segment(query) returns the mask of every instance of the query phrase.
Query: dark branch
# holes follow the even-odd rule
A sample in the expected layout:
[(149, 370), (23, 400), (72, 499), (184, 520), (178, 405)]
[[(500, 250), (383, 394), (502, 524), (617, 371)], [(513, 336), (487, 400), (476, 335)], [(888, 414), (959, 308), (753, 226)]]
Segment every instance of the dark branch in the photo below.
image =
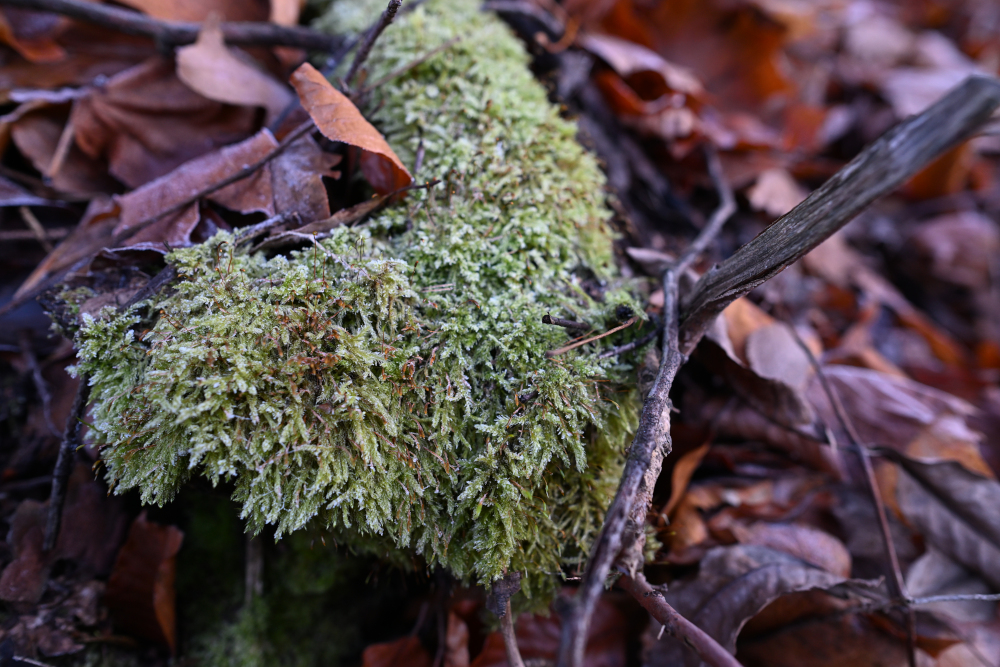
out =
[(628, 592), (659, 622), (664, 626), (665, 631), (680, 640), (690, 648), (695, 651), (703, 662), (711, 667), (741, 667), (739, 662), (714, 639), (679, 613), (665, 600), (661, 594), (650, 586), (640, 572), (633, 578), (626, 574), (618, 580), (618, 585)]
[(733, 301), (774, 276), (828, 238), (876, 199), (899, 186), (940, 154), (967, 138), (988, 122), (992, 113), (1000, 104), (1000, 82), (993, 77), (971, 76), (925, 111), (900, 123), (867, 148), (804, 201), (747, 244), (738, 249), (734, 255), (705, 274), (684, 303), (681, 312), (680, 349), (688, 355), (720, 312)]
[[(200, 23), (158, 20), (135, 11), (79, 0), (0, 0), (0, 6), (9, 6), (63, 15), (75, 19), (107, 27), (126, 34), (149, 37), (166, 46), (181, 46), (195, 42), (201, 27)], [(334, 52), (344, 44), (344, 36), (326, 34), (300, 26), (286, 26), (265, 22), (223, 22), (220, 26), (226, 41), (230, 44), (264, 46), (286, 46), (325, 52)]]
[(591, 325), (585, 322), (580, 322), (551, 317), (550, 315), (544, 315), (542, 318), (542, 323), (572, 329), (588, 330), (592, 328)]
[(368, 32), (357, 52), (349, 70), (343, 79), (346, 86), (350, 86), (354, 78), (357, 74), (360, 68), (367, 59), (370, 53), (372, 47), (377, 39), (393, 20), (401, 4), (401, 0), (390, 0), (386, 9), (382, 14), (378, 22)]
[(53, 473), (43, 547), (44, 551), (51, 551), (55, 546), (59, 531), (69, 478), (80, 442), (80, 438), (84, 416), (90, 395), (90, 386), (88, 376), (81, 374), (79, 387), (67, 420), (63, 438)]

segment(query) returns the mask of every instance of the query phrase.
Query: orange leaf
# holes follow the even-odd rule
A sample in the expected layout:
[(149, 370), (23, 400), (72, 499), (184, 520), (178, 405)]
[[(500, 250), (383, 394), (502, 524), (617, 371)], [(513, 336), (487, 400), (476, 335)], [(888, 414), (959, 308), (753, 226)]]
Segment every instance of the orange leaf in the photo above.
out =
[(364, 650), (362, 658), (364, 667), (429, 667), (432, 663), (432, 658), (416, 636), (408, 636), (394, 641), (370, 645)]
[(345, 143), (363, 149), (361, 167), (365, 176), (379, 194), (387, 194), (406, 186), (414, 179), (381, 134), (364, 118), (354, 104), (345, 96), (333, 87), (312, 65), (305, 63), (292, 73), (291, 82), (297, 91), (303, 106), (310, 115), (320, 131), (330, 140)]

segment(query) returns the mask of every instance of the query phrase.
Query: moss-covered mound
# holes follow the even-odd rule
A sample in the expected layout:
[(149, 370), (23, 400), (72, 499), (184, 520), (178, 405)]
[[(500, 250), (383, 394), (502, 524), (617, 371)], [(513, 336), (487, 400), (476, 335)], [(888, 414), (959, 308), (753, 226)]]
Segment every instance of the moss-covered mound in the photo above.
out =
[[(248, 256), (226, 234), (169, 256), (181, 279), (175, 292), (124, 315), (89, 321), (78, 336), (80, 367), (94, 387), (93, 436), (102, 444), (109, 477), (119, 490), (138, 487), (147, 502), (164, 503), (192, 475), (235, 480), (244, 517), (255, 531), (267, 522), (288, 533), (316, 520), (330, 527), (341, 541), (380, 549), (410, 549), (462, 576), (488, 581), (511, 569), (533, 574), (552, 573), (584, 556), (616, 485), (636, 406), (623, 369), (597, 357), (612, 338), (548, 359), (544, 353), (567, 343), (567, 330), (541, 323), (545, 314), (584, 320), (600, 331), (617, 323), (616, 308), (630, 298), (616, 287), (601, 173), (526, 67), (527, 58), (520, 44), (497, 19), (478, 12), (478, 0), (431, 0), (387, 29), (370, 59), (368, 81), (379, 79), (459, 35), (463, 39), (374, 92), (371, 117), (406, 164), (412, 164), (421, 140), (426, 154), (417, 180), (442, 179), (439, 187), (413, 193), (365, 225), (346, 230), (290, 257)], [(604, 286), (600, 303), (590, 296), (584, 284)]]

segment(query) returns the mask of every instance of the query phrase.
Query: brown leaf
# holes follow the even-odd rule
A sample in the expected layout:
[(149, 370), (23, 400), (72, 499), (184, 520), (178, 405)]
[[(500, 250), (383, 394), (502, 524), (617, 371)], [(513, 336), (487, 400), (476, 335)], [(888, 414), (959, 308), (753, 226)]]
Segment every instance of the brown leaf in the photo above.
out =
[[(845, 586), (869, 589), (871, 583), (852, 580), (821, 570), (797, 558), (761, 546), (739, 545), (712, 549), (701, 562), (698, 575), (694, 580), (671, 584), (664, 598), (681, 613), (715, 639), (731, 653), (735, 653), (737, 636), (746, 623), (773, 601), (788, 593), (812, 590), (845, 590)], [(698, 656), (679, 641), (667, 637), (647, 649), (646, 665), (699, 665)]]
[(123, 0), (123, 4), (139, 10), (155, 18), (166, 20), (200, 22), (204, 20), (212, 13), (216, 13), (228, 21), (265, 21), (268, 17), (268, 2), (264, 0)]
[(10, 602), (20, 602), (35, 603), (40, 599), (47, 583), (50, 564), (42, 549), (44, 538), (44, 529), (47, 513), (47, 505), (28, 498), (19, 505), (11, 520), (8, 541), (13, 550), (14, 558), (5, 568), (0, 576), (0, 599)]
[(776, 168), (764, 171), (758, 177), (755, 185), (747, 191), (747, 196), (752, 207), (756, 210), (763, 211), (774, 218), (785, 214), (805, 199), (808, 193), (803, 187), (799, 185), (788, 171), (782, 168)]
[(994, 260), (1000, 251), (1000, 231), (993, 220), (975, 211), (962, 211), (936, 217), (920, 223), (909, 240), (912, 251), (920, 260), (924, 272), (928, 267), (933, 278), (973, 290), (985, 290), (991, 284)]
[(49, 63), (66, 58), (66, 52), (54, 39), (60, 31), (66, 27), (66, 19), (55, 14), (9, 7), (0, 12), (0, 40), (15, 50), (24, 58), (34, 63)]
[(264, 124), (268, 125), (277, 118), (294, 98), (288, 87), (266, 72), (243, 51), (226, 47), (217, 14), (213, 14), (203, 24), (195, 44), (178, 49), (176, 53), (177, 75), (182, 82), (208, 99), (235, 105), (266, 108)]
[(0, 206), (50, 206), (55, 203), (32, 194), (19, 185), (0, 175)]
[(791, 555), (833, 574), (847, 578), (851, 573), (851, 558), (847, 549), (840, 540), (823, 531), (805, 525), (762, 522), (757, 522), (747, 525), (736, 523), (730, 527), (740, 544), (756, 545), (765, 547)]
[(173, 62), (160, 58), (154, 58), (114, 76), (103, 86), (77, 102), (71, 115), (77, 144), (91, 157), (108, 159), (110, 173), (130, 187), (137, 187), (169, 172), (184, 162), (209, 152), (219, 146), (239, 141), (251, 134), (255, 124), (255, 111), (250, 108), (225, 105), (202, 97), (183, 84), (175, 75)]
[(905, 519), (921, 533), (926, 541), (948, 557), (979, 575), (995, 588), (1000, 588), (1000, 572), (996, 569), (1000, 559), (1000, 517), (995, 510), (1000, 504), (1000, 482), (974, 474), (955, 462), (926, 463), (898, 454), (892, 458), (901, 468), (896, 490), (897, 504)]
[(686, 453), (674, 464), (671, 474), (671, 495), (661, 513), (669, 516), (678, 505), (686, 491), (693, 475), (709, 450), (710, 442), (705, 442), (704, 444)]
[(174, 526), (164, 526), (148, 522), (144, 511), (133, 522), (126, 541), (119, 553), (108, 583), (105, 599), (117, 627), (127, 633), (168, 646), (173, 653), (176, 648), (175, 588), (176, 556), (183, 540), (183, 533)]
[(432, 663), (432, 658), (416, 636), (407, 636), (394, 641), (370, 645), (364, 650), (362, 658), (362, 667), (430, 667)]
[(16, 146), (40, 173), (47, 177), (55, 188), (64, 192), (84, 196), (92, 196), (96, 193), (111, 193), (119, 190), (120, 186), (108, 175), (106, 162), (89, 157), (76, 144), (71, 144), (56, 172), (52, 171), (54, 157), (66, 126), (68, 109), (65, 105), (36, 110), (25, 114), (11, 126), (11, 136)]
[(701, 84), (692, 72), (669, 62), (654, 51), (634, 42), (612, 36), (599, 34), (585, 34), (577, 38), (579, 44), (585, 49), (598, 56), (606, 62), (622, 77), (628, 77), (634, 74), (648, 72), (658, 75), (666, 89), (663, 94), (674, 92), (697, 97), (704, 93)]
[(372, 187), (380, 194), (388, 194), (410, 184), (413, 178), (381, 134), (364, 118), (352, 102), (329, 83), (312, 65), (305, 63), (292, 73), (291, 82), (298, 93), (302, 103), (323, 135), (331, 140), (345, 143), (362, 149), (361, 168)]
[(298, 24), (299, 18), (303, 3), (298, 0), (271, 0), (269, 20), (272, 22), (280, 25), (293, 26)]

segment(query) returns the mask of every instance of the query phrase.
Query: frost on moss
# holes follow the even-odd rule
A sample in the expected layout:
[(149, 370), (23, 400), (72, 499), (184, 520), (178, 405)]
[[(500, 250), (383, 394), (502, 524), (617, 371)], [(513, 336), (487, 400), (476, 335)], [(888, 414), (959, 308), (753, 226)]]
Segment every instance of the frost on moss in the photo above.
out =
[[(524, 50), (497, 19), (479, 13), (476, 0), (432, 0), (388, 28), (368, 61), (371, 82), (458, 36), (463, 39), (374, 92), (371, 117), (403, 160), (411, 165), (421, 140), (426, 154), (417, 180), (442, 179), (439, 187), (415, 192), (362, 227), (340, 230), (332, 237), (287, 258), (241, 254), (227, 234), (169, 256), (181, 279), (175, 292), (122, 316), (89, 321), (78, 336), (80, 367), (94, 385), (94, 437), (102, 444), (109, 477), (119, 490), (138, 487), (145, 502), (167, 502), (190, 475), (233, 480), (251, 530), (274, 523), (280, 535), (319, 521), (344, 541), (378, 550), (409, 549), (463, 577), (488, 581), (511, 569), (541, 576), (581, 560), (616, 486), (625, 445), (638, 411), (625, 369), (597, 357), (608, 339), (549, 360), (543, 353), (567, 343), (566, 330), (540, 323), (545, 313), (584, 320), (600, 330), (614, 325), (617, 305), (637, 305), (616, 285), (601, 174), (593, 159), (576, 144), (574, 125), (561, 119), (527, 68)], [(588, 296), (587, 281), (606, 285), (602, 303)], [(528, 591), (546, 578), (532, 575)]]

